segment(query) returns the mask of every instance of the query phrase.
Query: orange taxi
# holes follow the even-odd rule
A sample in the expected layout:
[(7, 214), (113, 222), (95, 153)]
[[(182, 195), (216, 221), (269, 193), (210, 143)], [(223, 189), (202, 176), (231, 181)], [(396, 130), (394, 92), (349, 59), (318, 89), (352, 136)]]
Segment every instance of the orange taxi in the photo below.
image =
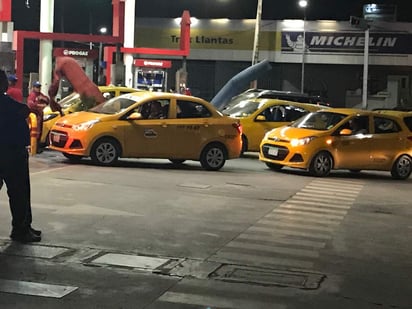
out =
[(277, 128), (267, 133), (261, 142), (259, 159), (265, 163), (271, 170), (279, 170), (284, 166), (308, 170), (314, 176), (327, 176), (334, 169), (347, 169), (353, 172), (358, 172), (362, 170), (370, 170), (389, 171), (394, 179), (406, 179), (410, 176), (412, 169), (412, 127), (411, 122), (412, 114), (404, 117), (394, 114), (352, 109), (329, 109), (310, 113), (290, 125)]
[(200, 98), (173, 93), (141, 91), (120, 96), (109, 100), (87, 111), (78, 112), (60, 118), (52, 128), (50, 135), (50, 148), (61, 152), (71, 160), (78, 160), (84, 157), (91, 157), (92, 161), (100, 165), (112, 165), (120, 158), (165, 158), (176, 164), (180, 164), (187, 160), (198, 160), (206, 170), (218, 170), (224, 166), (226, 160), (240, 157), (241, 147), (241, 126), (238, 120), (223, 115), (210, 103)]
[(304, 115), (322, 108), (322, 106), (313, 104), (271, 99), (255, 98), (257, 99), (247, 99), (230, 106), (223, 110), (223, 113), (235, 118), (239, 119), (242, 125), (243, 133), (242, 137), (243, 143), (242, 153), (248, 151), (259, 151), (259, 145), (266, 132), (278, 127), (288, 124)]

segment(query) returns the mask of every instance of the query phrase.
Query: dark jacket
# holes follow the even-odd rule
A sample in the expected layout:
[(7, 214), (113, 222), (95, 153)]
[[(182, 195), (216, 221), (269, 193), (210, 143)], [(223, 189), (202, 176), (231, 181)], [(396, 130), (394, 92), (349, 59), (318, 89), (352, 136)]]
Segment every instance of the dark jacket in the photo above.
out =
[(18, 102), (11, 98), (5, 94), (0, 94), (0, 149), (4, 147), (25, 147), (30, 145), (30, 134), (28, 125), (26, 120), (30, 113), (30, 110), (27, 105)]

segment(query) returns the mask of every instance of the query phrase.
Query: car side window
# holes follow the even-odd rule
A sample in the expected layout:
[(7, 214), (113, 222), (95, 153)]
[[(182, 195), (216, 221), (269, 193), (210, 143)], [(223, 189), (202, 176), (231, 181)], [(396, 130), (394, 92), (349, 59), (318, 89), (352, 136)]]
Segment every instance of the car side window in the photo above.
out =
[(400, 131), (401, 130), (398, 124), (393, 120), (388, 118), (380, 117), (374, 117), (374, 130), (376, 134), (395, 133)]
[(202, 104), (197, 102), (178, 100), (177, 103), (177, 118), (206, 118), (211, 117), (211, 113), (207, 108), (207, 107)]
[(284, 117), (285, 111), (285, 107), (281, 105), (276, 105), (267, 108), (262, 112), (258, 115), (264, 116), (265, 117), (265, 121), (270, 122), (283, 122), (285, 121)]
[(290, 122), (294, 121), (298, 119), (304, 115), (308, 113), (308, 111), (302, 108), (297, 107), (295, 106), (289, 105), (285, 107), (284, 117), (284, 121)]
[(164, 119), (168, 118), (168, 114), (169, 110), (170, 102), (169, 100), (155, 100), (142, 104), (139, 111), (144, 119)]
[(405, 116), (404, 121), (406, 125), (406, 126), (410, 129), (408, 130), (412, 132), (412, 116), (408, 117), (406, 117)]

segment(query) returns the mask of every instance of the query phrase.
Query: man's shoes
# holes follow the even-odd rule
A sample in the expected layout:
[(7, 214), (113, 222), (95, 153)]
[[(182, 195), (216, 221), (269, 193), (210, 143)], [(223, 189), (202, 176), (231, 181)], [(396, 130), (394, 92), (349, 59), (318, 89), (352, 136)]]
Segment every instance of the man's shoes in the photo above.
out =
[(41, 230), (34, 229), (34, 228), (30, 226), (29, 229), (33, 234), (37, 236), (41, 236), (42, 232)]
[(12, 231), (10, 238), (14, 241), (23, 242), (21, 243), (40, 242), (41, 240), (41, 236), (37, 235), (35, 235), (31, 230), (27, 230), (23, 232), (20, 232)]

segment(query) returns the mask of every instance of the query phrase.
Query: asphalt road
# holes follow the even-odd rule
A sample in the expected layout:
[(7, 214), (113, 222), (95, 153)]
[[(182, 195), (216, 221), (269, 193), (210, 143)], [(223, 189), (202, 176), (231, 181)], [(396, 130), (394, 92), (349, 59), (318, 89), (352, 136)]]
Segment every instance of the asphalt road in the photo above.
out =
[(270, 171), (252, 153), (243, 158), (229, 161), (220, 172), (203, 171), (198, 162), (189, 162), (177, 167), (165, 160), (123, 160), (115, 167), (97, 167), (87, 161), (72, 165), (60, 154), (48, 151), (31, 158), (32, 204), (35, 227), (43, 230), (43, 242), (32, 245), (20, 245), (9, 241), (10, 219), (5, 190), (0, 193), (0, 308), (254, 308), (412, 308), (412, 286), (410, 282), (412, 271), (410, 236), (412, 232), (410, 193), (412, 178), (405, 181), (393, 181), (388, 173), (376, 172), (350, 173), (346, 171), (334, 172), (329, 178), (312, 178), (302, 171), (286, 169), (278, 173)]

